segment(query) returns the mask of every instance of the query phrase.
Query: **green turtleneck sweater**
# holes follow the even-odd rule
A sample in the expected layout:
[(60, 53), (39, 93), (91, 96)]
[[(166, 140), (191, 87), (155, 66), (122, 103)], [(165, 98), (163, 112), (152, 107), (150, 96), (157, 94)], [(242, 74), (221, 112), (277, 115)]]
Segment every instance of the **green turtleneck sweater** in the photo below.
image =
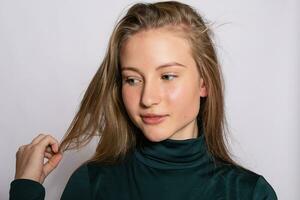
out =
[[(199, 137), (185, 140), (176, 140), (168, 139), (158, 142), (152, 142), (148, 140), (143, 140), (142, 145), (136, 148), (132, 153), (128, 155), (124, 161), (118, 164), (109, 166), (92, 163), (84, 164), (74, 171), (69, 180), (65, 188), (61, 197), (62, 200), (88, 200), (92, 199), (103, 200), (164, 200), (168, 199), (177, 200), (271, 200), (277, 200), (276, 194), (272, 187), (263, 176), (248, 170), (239, 168), (235, 166), (226, 164), (219, 164), (215, 165), (210, 153), (207, 150), (204, 131), (200, 122), (199, 126)], [(10, 200), (43, 200), (45, 196), (45, 188), (39, 183), (31, 180), (23, 179), (18, 179), (11, 182), (10, 193)]]

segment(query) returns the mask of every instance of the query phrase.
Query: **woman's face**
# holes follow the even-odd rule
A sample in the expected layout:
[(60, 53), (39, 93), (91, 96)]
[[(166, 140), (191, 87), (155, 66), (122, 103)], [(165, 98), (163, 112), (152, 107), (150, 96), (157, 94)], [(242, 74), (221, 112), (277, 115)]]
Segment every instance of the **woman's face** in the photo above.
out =
[[(195, 62), (191, 55), (189, 43), (186, 40), (175, 35), (165, 29), (155, 29), (139, 32), (131, 37), (123, 44), (120, 57), (122, 76), (122, 96), (124, 104), (129, 116), (135, 125), (144, 133), (145, 137), (152, 141), (161, 141), (165, 139), (172, 139), (179, 140), (193, 138), (197, 137), (198, 132), (196, 118), (200, 108), (200, 98), (207, 95), (203, 80), (199, 75)], [(143, 118), (147, 114), (163, 115), (165, 117), (159, 118)], [(160, 120), (160, 124), (155, 122)]]

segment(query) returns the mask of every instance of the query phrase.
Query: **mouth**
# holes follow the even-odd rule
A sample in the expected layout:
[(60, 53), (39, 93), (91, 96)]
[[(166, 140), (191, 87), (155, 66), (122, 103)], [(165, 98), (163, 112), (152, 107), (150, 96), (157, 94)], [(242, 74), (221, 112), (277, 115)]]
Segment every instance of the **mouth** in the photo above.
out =
[(152, 125), (158, 124), (164, 121), (167, 116), (168, 115), (145, 115), (141, 117), (143, 118), (142, 119), (145, 124)]

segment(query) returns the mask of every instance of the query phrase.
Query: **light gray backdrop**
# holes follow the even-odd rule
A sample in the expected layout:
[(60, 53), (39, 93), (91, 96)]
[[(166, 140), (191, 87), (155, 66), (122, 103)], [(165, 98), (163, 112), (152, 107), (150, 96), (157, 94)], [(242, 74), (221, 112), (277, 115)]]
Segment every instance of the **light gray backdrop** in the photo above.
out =
[[(1, 134), (0, 147), (1, 164), (0, 199), (8, 199), (9, 184), (13, 180), (15, 171), (15, 153), (20, 145), (28, 143), (40, 133), (49, 133), (60, 140), (71, 121), (87, 86), (97, 69), (104, 54), (113, 26), (128, 6), (138, 1), (120, 1), (54, 0), (50, 1), (30, 0), (24, 1), (0, 0), (0, 108), (1, 112), (0, 119)], [(237, 160), (255, 172), (263, 175), (277, 192), (279, 199), (300, 200), (299, 188), (300, 182), (299, 130), (300, 96), (299, 64), (300, 6), (296, 0), (252, 0), (242, 1), (238, 0), (216, 1), (193, 0), (195, 1), (182, 1), (196, 7), (205, 17), (214, 23), (212, 27), (216, 35), (215, 39), (217, 43), (226, 83), (226, 109), (230, 127), (232, 148)], [(95, 146), (95, 140), (89, 146), (81, 150), (65, 153), (64, 158), (57, 169), (49, 175), (44, 184), (46, 188), (46, 200), (59, 199), (72, 171), (91, 155)]]

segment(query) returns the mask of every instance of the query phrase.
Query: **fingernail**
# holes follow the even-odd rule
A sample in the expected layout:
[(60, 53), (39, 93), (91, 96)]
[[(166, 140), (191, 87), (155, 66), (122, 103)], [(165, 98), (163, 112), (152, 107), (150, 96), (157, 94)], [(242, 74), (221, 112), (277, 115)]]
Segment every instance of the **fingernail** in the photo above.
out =
[(53, 150), (56, 154), (58, 150), (58, 148), (57, 144), (54, 144), (53, 149)]

